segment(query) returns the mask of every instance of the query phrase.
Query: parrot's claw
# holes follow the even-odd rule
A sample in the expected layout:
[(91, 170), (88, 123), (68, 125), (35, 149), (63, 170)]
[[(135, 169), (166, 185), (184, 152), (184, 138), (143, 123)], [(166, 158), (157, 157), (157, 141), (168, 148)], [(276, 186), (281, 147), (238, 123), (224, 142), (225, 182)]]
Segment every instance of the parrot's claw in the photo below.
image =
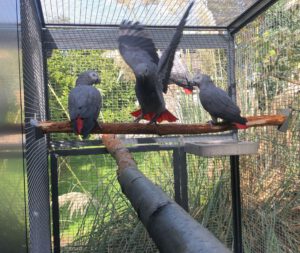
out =
[(205, 122), (208, 123), (211, 127), (216, 125), (218, 123), (212, 120), (208, 120), (210, 121)]
[(99, 129), (102, 130), (102, 128), (101, 124), (97, 121), (96, 122), (96, 127), (97, 125)]
[(144, 115), (142, 114), (140, 115), (135, 119), (134, 120), (133, 122), (135, 123), (139, 123), (139, 121), (143, 119)]
[(153, 120), (153, 119), (146, 125), (153, 125), (157, 126), (157, 124), (156, 120)]

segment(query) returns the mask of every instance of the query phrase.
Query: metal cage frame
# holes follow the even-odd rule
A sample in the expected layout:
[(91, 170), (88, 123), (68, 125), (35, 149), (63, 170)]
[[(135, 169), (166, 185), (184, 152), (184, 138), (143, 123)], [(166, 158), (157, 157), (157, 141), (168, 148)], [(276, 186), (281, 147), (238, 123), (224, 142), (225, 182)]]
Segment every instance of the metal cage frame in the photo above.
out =
[[(227, 26), (212, 27), (208, 26), (201, 26), (197, 27), (189, 26), (185, 28), (186, 30), (209, 31), (217, 31), (219, 34), (201, 34), (197, 35), (197, 48), (222, 48), (226, 49), (228, 62), (228, 83), (229, 93), (234, 101), (236, 101), (235, 66), (235, 62), (234, 35), (241, 29), (276, 2), (276, 0), (262, 0), (257, 2), (248, 9)], [(46, 62), (47, 56), (54, 49), (64, 49), (58, 38), (62, 36), (66, 38), (77, 35), (83, 32), (88, 34), (92, 33), (102, 40), (101, 49), (107, 49), (116, 48), (115, 41), (107, 41), (103, 35), (109, 31), (115, 35), (117, 31), (117, 27), (112, 25), (93, 25), (71, 24), (46, 24), (45, 21), (40, 0), (33, 0), (37, 18), (39, 19), (43, 49), (44, 71), (44, 87), (47, 97), (47, 66)], [(182, 152), (182, 146), (178, 146), (178, 137), (154, 137), (152, 138), (137, 138), (132, 140), (128, 140), (128, 144), (144, 144), (138, 146), (130, 147), (129, 150), (133, 152), (137, 152), (167, 150), (173, 150), (175, 200), (188, 211), (187, 177), (186, 153)], [(59, 220), (57, 162), (58, 156), (88, 155), (91, 154), (107, 154), (106, 148), (92, 148), (81, 150), (70, 149), (69, 146), (87, 146), (100, 143), (94, 141), (74, 142), (70, 143), (66, 142), (50, 142), (48, 137), (48, 147), (53, 151), (50, 151), (51, 162), (52, 206), (53, 232), (54, 238), (54, 252), (60, 252), (59, 231)], [(233, 215), (234, 239), (234, 246), (235, 252), (242, 252), (241, 211), (241, 206), (239, 178), (239, 156), (230, 156), (231, 174), (231, 182)], [(220, 138), (229, 139), (236, 138), (236, 133), (231, 131), (231, 134), (224, 134), (216, 136), (197, 136), (195, 140), (202, 140), (206, 138)], [(82, 44), (71, 44), (67, 45), (67, 49), (88, 48), (95, 48), (97, 43), (91, 45), (87, 45), (82, 42)], [(161, 26), (157, 31), (158, 34), (170, 31), (172, 32), (173, 26)], [(183, 47), (188, 47), (185, 37), (190, 35), (184, 35), (182, 43)], [(51, 238), (49, 237), (47, 244), (48, 244), (47, 250), (51, 248)], [(172, 142), (168, 145), (161, 145), (161, 141)], [(45, 243), (43, 246), (43, 252), (51, 252), (46, 250)], [(151, 31), (157, 27), (145, 27)], [(37, 246), (32, 252), (40, 252)], [(49, 118), (49, 111), (46, 111), (46, 117)], [(208, 43), (215, 40), (216, 44)], [(67, 30), (61, 29), (65, 27), (69, 28)], [(186, 141), (190, 137), (184, 137)], [(49, 109), (46, 103), (47, 110)]]

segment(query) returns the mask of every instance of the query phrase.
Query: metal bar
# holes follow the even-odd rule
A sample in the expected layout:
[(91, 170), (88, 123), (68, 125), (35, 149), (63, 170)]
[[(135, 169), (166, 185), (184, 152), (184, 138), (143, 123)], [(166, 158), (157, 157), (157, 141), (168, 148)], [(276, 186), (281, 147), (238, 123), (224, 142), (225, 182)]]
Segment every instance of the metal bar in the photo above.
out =
[(173, 163), (174, 181), (174, 198), (178, 205), (182, 206), (181, 191), (181, 184), (180, 175), (181, 177), (180, 168), (180, 153), (179, 149), (175, 149), (173, 152)]
[[(117, 28), (99, 28), (89, 29), (88, 27), (80, 28), (69, 27), (68, 29), (64, 28), (43, 29), (44, 39), (44, 43), (48, 50), (57, 49), (63, 49), (67, 50), (74, 49), (100, 49), (115, 50), (118, 46), (117, 40), (119, 32)], [(179, 48), (189, 48), (193, 49), (204, 48), (226, 48), (228, 43), (228, 33), (216, 33), (212, 34), (208, 33), (198, 33), (194, 30), (190, 33), (186, 29), (180, 41)], [(164, 49), (167, 45), (166, 41), (172, 38), (172, 37), (176, 29), (164, 29), (166, 28), (156, 29), (148, 29), (149, 34), (153, 40), (157, 48)], [(91, 38), (90, 40), (86, 40), (86, 38)]]
[(34, 0), (38, 16), (42, 27), (44, 28), (45, 26), (44, 14), (43, 13), (41, 4), (40, 0), (35, 0), (35, 2)]
[(236, 90), (235, 71), (235, 55), (234, 42), (234, 38), (235, 37), (231, 36), (229, 38), (227, 55), (228, 67), (227, 65), (228, 79), (228, 92), (233, 101), (236, 102)]
[[(45, 108), (45, 114), (46, 120), (50, 120), (51, 115), (50, 114), (50, 107), (49, 100), (50, 102), (48, 83), (48, 76), (47, 53), (47, 49), (46, 49), (44, 44), (42, 44), (43, 49), (43, 71), (44, 79), (43, 77), (44, 85), (44, 90)], [(50, 139), (50, 134), (47, 134), (46, 136), (47, 146), (49, 150), (51, 144)], [(42, 32), (41, 34), (42, 38), (42, 42), (44, 40), (44, 36)]]
[(58, 171), (57, 154), (53, 153), (51, 153), (51, 185), (52, 205), (52, 212), (53, 232), (53, 244), (54, 253), (60, 253), (60, 238), (59, 217), (59, 212), (58, 191)]
[[(76, 24), (65, 23), (61, 24), (57, 23), (47, 23), (45, 27), (46, 28), (57, 28), (62, 27), (60, 28), (67, 27), (82, 28), (86, 27), (91, 28), (119, 28), (120, 24), (86, 24), (74, 23)], [(228, 27), (224, 26), (185, 26), (184, 30), (206, 30), (210, 31), (221, 30), (227, 31)], [(163, 25), (165, 26), (145, 25), (144, 26), (145, 28), (166, 29), (176, 29), (177, 26)]]
[[(204, 135), (184, 136), (180, 137), (176, 136), (153, 137), (123, 139), (122, 142), (127, 145), (128, 144), (132, 145), (139, 144), (151, 144), (155, 143), (170, 144), (176, 144), (178, 148), (179, 138), (181, 138), (185, 142), (198, 142), (203, 141), (201, 142), (221, 141), (219, 140), (226, 141), (233, 141), (232, 134), (226, 134), (211, 135), (207, 135), (203, 134)], [(51, 147), (57, 149), (68, 148), (93, 146), (97, 146), (102, 145), (102, 140), (87, 140), (85, 141), (51, 141)]]
[(271, 6), (279, 0), (259, 0), (261, 1), (256, 1), (253, 5), (240, 15), (232, 22), (228, 25), (227, 29), (231, 34), (235, 34), (236, 33), (259, 15), (266, 10)]
[[(89, 155), (108, 154), (108, 150), (104, 147), (100, 147), (98, 148), (92, 148), (80, 149), (56, 150), (52, 153), (55, 153), (60, 156), (72, 156)], [(173, 150), (175, 146), (152, 145), (145, 145), (143, 146), (127, 147), (127, 149), (131, 152), (143, 152), (160, 151), (165, 150), (163, 151)]]
[(180, 161), (180, 170), (181, 176), (180, 174), (181, 182), (181, 206), (188, 212), (189, 212), (188, 199), (188, 178), (187, 167), (186, 152), (184, 151), (184, 147), (180, 147), (179, 149)]
[(180, 147), (176, 146), (178, 147), (173, 151), (173, 159), (174, 179), (175, 201), (183, 208), (188, 212), (189, 208), (188, 207), (188, 194), (187, 169), (186, 154), (184, 150), (184, 147)]
[[(46, 116), (46, 120), (50, 120), (50, 113), (49, 98), (48, 80), (48, 76), (47, 59), (47, 51), (43, 43), (43, 70), (44, 79), (43, 77), (44, 83), (44, 91), (45, 91), (44, 95), (46, 111), (45, 110)], [(42, 32), (42, 40), (44, 40), (44, 36)]]
[[(232, 101), (236, 103), (237, 102), (236, 95), (236, 87), (235, 68), (235, 52), (234, 41), (234, 37), (233, 35), (229, 35), (228, 47), (227, 54), (227, 58), (228, 64), (227, 68), (228, 78), (228, 91), (230, 98), (231, 96)], [(238, 138), (237, 131), (238, 133), (237, 129), (231, 131), (232, 134), (234, 139), (237, 140)]]
[(240, 186), (239, 165), (239, 156), (235, 155), (234, 156), (230, 156), (231, 178), (231, 184), (232, 200), (233, 222), (234, 245), (234, 252), (237, 253), (242, 253), (243, 251), (242, 240), (241, 211), (241, 207)]

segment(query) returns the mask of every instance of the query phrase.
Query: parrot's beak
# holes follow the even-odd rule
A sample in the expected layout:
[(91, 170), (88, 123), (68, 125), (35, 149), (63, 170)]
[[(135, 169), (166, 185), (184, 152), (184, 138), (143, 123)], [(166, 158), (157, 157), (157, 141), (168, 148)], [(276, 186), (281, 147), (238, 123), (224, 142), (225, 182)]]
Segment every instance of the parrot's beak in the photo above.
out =
[(100, 81), (99, 77), (95, 82), (95, 84), (100, 84), (101, 79)]

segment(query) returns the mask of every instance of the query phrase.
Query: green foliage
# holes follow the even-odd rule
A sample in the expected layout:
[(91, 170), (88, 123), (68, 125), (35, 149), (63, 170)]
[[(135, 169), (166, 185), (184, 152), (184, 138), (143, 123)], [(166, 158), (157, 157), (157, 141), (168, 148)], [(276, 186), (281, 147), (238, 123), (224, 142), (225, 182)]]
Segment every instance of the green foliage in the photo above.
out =
[(287, 82), (299, 85), (300, 62), (300, 35), (299, 22), (300, 24), (299, 8), (293, 8), (289, 7), (286, 1), (280, 1), (263, 15), (259, 17), (245, 29), (241, 33), (253, 40), (245, 42), (243, 37), (237, 36), (237, 42), (242, 50), (247, 51), (252, 62), (251, 66), (242, 66), (246, 69), (250, 68), (256, 73), (252, 77), (252, 83), (250, 87), (254, 88), (258, 99), (258, 106), (261, 111), (269, 110), (270, 102), (274, 97), (284, 92), (285, 87)]

